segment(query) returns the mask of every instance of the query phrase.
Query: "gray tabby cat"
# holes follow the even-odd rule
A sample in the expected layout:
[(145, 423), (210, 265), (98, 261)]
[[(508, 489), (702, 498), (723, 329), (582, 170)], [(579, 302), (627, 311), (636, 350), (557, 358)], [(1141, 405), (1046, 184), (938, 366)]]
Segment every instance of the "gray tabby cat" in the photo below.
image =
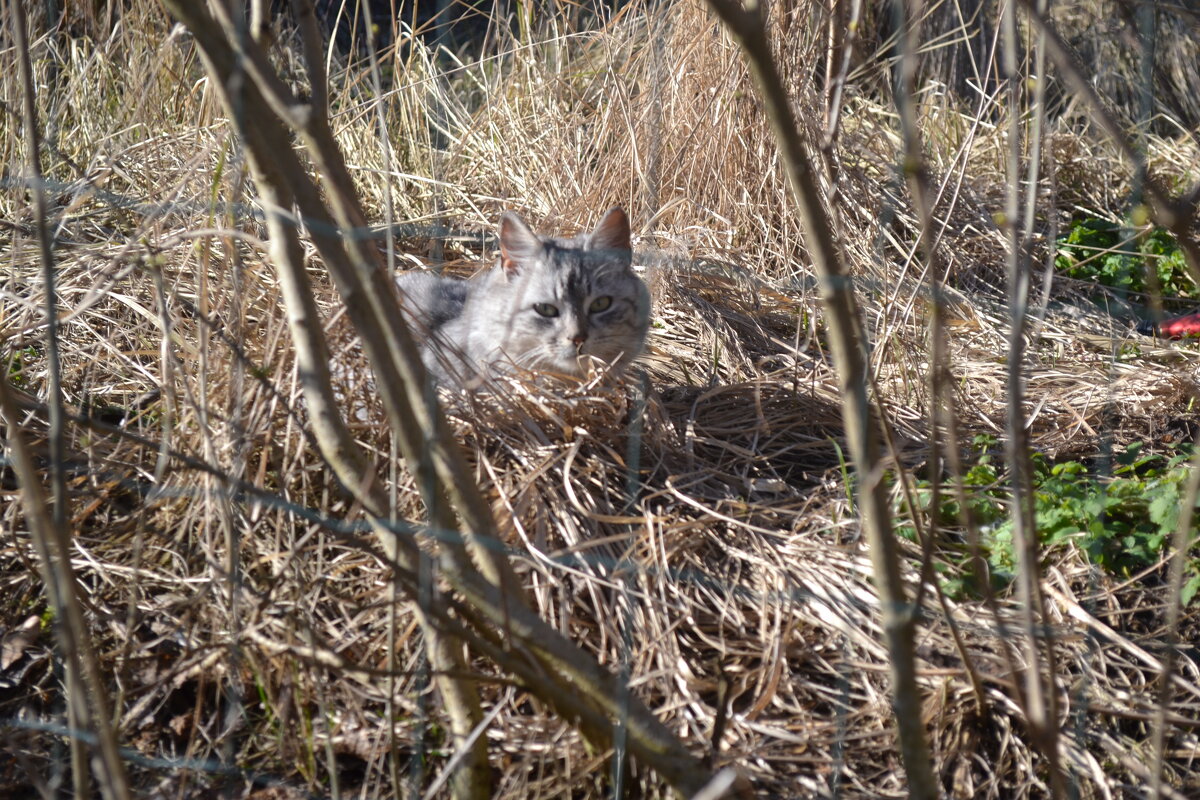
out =
[(503, 213), (499, 228), (500, 253), (495, 266), (467, 281), (439, 277), (426, 273), (408, 273), (397, 280), (405, 299), (403, 306), (419, 337), (425, 335), (421, 355), (432, 375), (445, 385), (473, 385), (475, 377), (522, 370), (578, 377), (586, 375), (590, 365), (612, 364), (618, 372), (641, 352), (649, 324), (650, 298), (644, 283), (633, 273), (629, 221), (621, 208), (611, 208), (591, 233), (567, 238), (538, 237), (514, 211)]

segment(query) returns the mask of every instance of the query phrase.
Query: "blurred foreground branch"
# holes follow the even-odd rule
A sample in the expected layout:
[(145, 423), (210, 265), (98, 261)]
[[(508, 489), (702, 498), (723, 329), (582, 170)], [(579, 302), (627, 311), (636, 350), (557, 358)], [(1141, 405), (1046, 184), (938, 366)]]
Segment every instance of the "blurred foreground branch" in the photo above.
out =
[(914, 651), (915, 611), (908, 603), (900, 571), (900, 557), (891, 526), (891, 519), (882, 478), (884, 472), (867, 390), (868, 376), (858, 309), (851, 282), (835, 242), (831, 222), (824, 207), (803, 134), (795, 118), (766, 34), (763, 7), (755, 0), (748, 0), (744, 6), (737, 0), (708, 0), (709, 4), (733, 34), (743, 50), (764, 100), (806, 234), (806, 244), (816, 272), (842, 397), (842, 414), (852, 462), (856, 470), (858, 508), (880, 598), (882, 621), (891, 658), (892, 703), (897, 722), (900, 746), (912, 798), (938, 797), (926, 741), (920, 695), (916, 680)]
[[(629, 750), (680, 792), (692, 796), (707, 783), (710, 773), (655, 716), (592, 658), (543, 621), (529, 608), (495, 531), (494, 522), (439, 409), (412, 338), (398, 312), (396, 287), (369, 242), (352, 234), (365, 229), (365, 218), (323, 110), (296, 99), (270, 66), (262, 49), (246, 35), (218, 2), (209, 7), (181, 0), (162, 0), (195, 36), (210, 75), (244, 143), (271, 232), (271, 255), (281, 279), (306, 402), (321, 453), (367, 513), (387, 555), (397, 563), (401, 575), (419, 576), (425, 555), (412, 538), (396, 534), (388, 522), (386, 498), (367, 459), (347, 429), (330, 383), (327, 348), (305, 270), (293, 207), (297, 208), (325, 265), (333, 277), (375, 373), (376, 385), (401, 451), (422, 490), (433, 530), (462, 532), (469, 549), (452, 536), (441, 540), (440, 574), (457, 595), (422, 608), (427, 634), (462, 639), (489, 655), (601, 749), (613, 746), (614, 730), (623, 724)], [(442, 669), (439, 687), (451, 712), (456, 740), (465, 746), (471, 728), (480, 721), (478, 702), (468, 684), (452, 682), (460, 671)], [(485, 737), (479, 737), (455, 786), (456, 796), (489, 796)], [(291, 131), (297, 133), (324, 179), (329, 206), (292, 147)], [(404, 589), (415, 599), (420, 585), (406, 579)], [(304, 3), (301, 26), (311, 25), (310, 4)], [(436, 645), (440, 657), (453, 658), (453, 648)], [(323, 75), (314, 70), (313, 86), (325, 87)], [(310, 71), (321, 61), (308, 54)], [(455, 616), (449, 616), (443, 603), (453, 604)]]
[(73, 788), (77, 796), (88, 793), (89, 780), (84, 755), (85, 734), (93, 734), (99, 746), (93, 760), (102, 796), (107, 800), (124, 800), (131, 795), (114, 731), (105, 680), (89, 635), (79, 596), (79, 588), (71, 562), (72, 544), (68, 519), (64, 456), (65, 425), (59, 353), (56, 283), (41, 161), (41, 140), (29, 39), (23, 3), (8, 4), (8, 20), (17, 56), (21, 82), (24, 131), (36, 233), (42, 265), (48, 371), (49, 463), (52, 494), (52, 512), (48, 517), (42, 485), (20, 427), (17, 406), (6, 380), (0, 380), (0, 413), (7, 422), (6, 439), (21, 490), (20, 495), (36, 551), (47, 598), (57, 621), (54, 628), (64, 663), (68, 718), (72, 732), (70, 740)]
[[(1001, 65), (1008, 96), (1007, 194), (1002, 223), (1008, 242), (1007, 285), (1009, 327), (1006, 383), (1005, 452), (1013, 494), (1010, 514), (1017, 572), (1017, 593), (1024, 636), (1024, 711), (1031, 738), (1036, 741), (1047, 764), (1051, 796), (1061, 799), (1067, 793), (1060, 755), (1058, 692), (1054, 684), (1055, 668), (1054, 643), (1039, 634), (1046, 618), (1042, 593), (1039, 542), (1033, 499), (1032, 464), (1025, 411), (1026, 383), (1026, 334), (1031, 266), (1029, 230), (1022, 231), (1022, 219), (1032, 220), (1037, 194), (1036, 160), (1030, 164), (1028, 177), (1021, 175), (1027, 122), (1022, 112), (1023, 82), (1028, 76), (1021, 73), (1015, 8), (1006, 4), (1001, 12), (1002, 52)], [(1042, 113), (1033, 114), (1032, 147), (1035, 154), (1040, 151)], [(1027, 213), (1022, 214), (1022, 187), (1027, 185)], [(1039, 52), (1044, 52), (1044, 38), (1038, 38)]]
[[(1192, 280), (1200, 286), (1200, 246), (1195, 237), (1193, 228), (1200, 205), (1200, 184), (1175, 199), (1157, 178), (1146, 171), (1146, 154), (1132, 141), (1098, 93), (1070, 48), (1034, 0), (1019, 0), (1043, 40), (1047, 53), (1070, 88), (1083, 98), (1085, 107), (1095, 123), (1136, 167), (1144, 179), (1142, 189), (1148, 201), (1146, 210), (1153, 221), (1171, 232), (1184, 254)], [(1164, 771), (1170, 690), (1178, 647), (1178, 631), (1182, 614), (1181, 603), (1185, 565), (1191, 544), (1192, 521), (1200, 488), (1200, 449), (1190, 467), (1191, 473), (1184, 495), (1173, 544), (1164, 627), (1167, 645), (1162, 661), (1159, 701), (1153, 730), (1150, 797), (1160, 798), (1168, 795), (1170, 787), (1164, 783)]]

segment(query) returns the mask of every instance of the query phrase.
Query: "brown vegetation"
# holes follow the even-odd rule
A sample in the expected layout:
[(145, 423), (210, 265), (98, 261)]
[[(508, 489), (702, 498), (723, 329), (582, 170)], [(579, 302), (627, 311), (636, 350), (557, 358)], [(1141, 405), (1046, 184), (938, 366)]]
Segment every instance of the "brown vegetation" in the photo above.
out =
[[(507, 381), (494, 393), (441, 399), (535, 612), (619, 677), (695, 755), (738, 770), (761, 796), (905, 796), (878, 602), (847, 479), (838, 388), (804, 235), (758, 92), (734, 43), (702, 3), (683, 0), (662, 8), (633, 4), (576, 28), (551, 15), (518, 34), (495, 30), (486, 51), (462, 63), (401, 32), (396, 48), (379, 52), (379, 93), (368, 54), (332, 54), (330, 120), (372, 221), (399, 231), (377, 239), (395, 270), (433, 265), (467, 274), (484, 258), (499, 211), (516, 207), (541, 229), (573, 232), (613, 203), (627, 207), (656, 304), (643, 380), (545, 390)], [(59, 300), (72, 560), (136, 796), (197, 796), (224, 787), (239, 796), (419, 796), (440, 782), (454, 752), (411, 604), (391, 602), (388, 560), (368, 541), (364, 510), (335, 478), (311, 433), (277, 276), (242, 151), (188, 35), (154, 3), (130, 2), (111, 27), (82, 15), (56, 31), (34, 24), (33, 56)], [(1046, 121), (1032, 248), (1035, 276), (1024, 368), (1029, 446), (1051, 457), (1089, 458), (1135, 440), (1161, 451), (1196, 435), (1197, 350), (1135, 337), (1125, 307), (1101, 314), (1084, 286), (1042, 273), (1053, 239), (1079, 214), (1122, 219), (1139, 175), (1120, 150), (1070, 103)], [(1147, 796), (1157, 712), (1166, 711), (1165, 796), (1195, 796), (1200, 665), (1183, 653), (1163, 705), (1158, 681), (1167, 642), (1196, 640), (1195, 605), (1168, 631), (1167, 563), (1127, 578), (1102, 571), (1071, 543), (1044, 553), (1041, 578), (1061, 726), (1058, 744), (1066, 782), (1087, 797)], [(926, 254), (917, 250), (921, 220), (904, 181), (901, 134), (874, 41), (858, 40), (831, 148), (815, 152), (838, 247), (855, 285), (891, 482), (931, 476), (930, 301)], [(972, 459), (971, 435), (1003, 432), (1008, 388), (1005, 209), (1008, 95), (964, 96), (939, 84), (935, 62), (919, 81), (917, 113), (929, 181), (960, 457)], [(948, 797), (1049, 797), (1048, 762), (1027, 734), (1017, 607), (1006, 586), (995, 597), (941, 596), (927, 579), (915, 644), (934, 772)], [(29, 791), (59, 762), (63, 699), (44, 587), (13, 471), (0, 471), (0, 749), (13, 756), (0, 773), (0, 793)], [(7, 184), (0, 200), (0, 354), (23, 405), (4, 433), (21, 430), (43, 469), (48, 463), (43, 293), (25, 160), (15, 55), (1, 52), (0, 146)], [(471, 651), (468, 667), (486, 715), (495, 797), (612, 797), (612, 761), (496, 662)], [(401, 520), (423, 524), (422, 488), (398, 455), (370, 368), (324, 264), (306, 253), (347, 423)], [(828, 22), (821, 4), (783, 2), (771, 21), (776, 58), (810, 142), (826, 140)], [(1197, 182), (1200, 144), (1161, 119), (1143, 139), (1151, 174), (1182, 189)], [(1195, 20), (1181, 13), (1159, 45), (1168, 78), (1184, 70)], [(295, 34), (281, 28), (271, 51), (282, 74), (302, 84)], [(665, 781), (634, 759), (626, 789), (636, 796), (666, 796)], [(955, 525), (937, 532), (939, 569), (966, 569), (941, 557), (970, 536)], [(1074, 18), (1057, 21), (1100, 56), (1114, 46)], [(921, 546), (901, 541), (910, 597), (921, 580)], [(1153, 85), (1161, 113), (1196, 114), (1168, 85)]]

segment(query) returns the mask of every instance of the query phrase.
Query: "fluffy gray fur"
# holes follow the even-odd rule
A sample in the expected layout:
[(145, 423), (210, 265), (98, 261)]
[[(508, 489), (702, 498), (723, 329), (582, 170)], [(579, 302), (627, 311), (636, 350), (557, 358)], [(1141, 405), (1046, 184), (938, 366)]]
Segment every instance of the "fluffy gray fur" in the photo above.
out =
[(514, 211), (502, 214), (499, 230), (500, 252), (496, 265), (468, 281), (439, 277), (426, 273), (409, 273), (398, 279), (406, 315), (424, 338), (421, 354), (427, 367), (437, 380), (453, 385), (471, 385), (476, 377), (518, 370), (582, 377), (591, 365), (613, 364), (618, 372), (642, 351), (649, 323), (650, 299), (644, 283), (633, 273), (629, 223), (623, 210), (615, 207), (607, 212), (593, 231), (570, 238), (540, 237)]

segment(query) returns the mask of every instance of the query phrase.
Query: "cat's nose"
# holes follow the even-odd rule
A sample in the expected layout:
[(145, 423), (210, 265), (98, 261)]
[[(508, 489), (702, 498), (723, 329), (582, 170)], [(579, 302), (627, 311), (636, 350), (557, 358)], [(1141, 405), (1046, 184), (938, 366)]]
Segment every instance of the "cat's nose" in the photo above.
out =
[(571, 340), (576, 347), (581, 347), (587, 340), (587, 332), (581, 330), (574, 335)]

